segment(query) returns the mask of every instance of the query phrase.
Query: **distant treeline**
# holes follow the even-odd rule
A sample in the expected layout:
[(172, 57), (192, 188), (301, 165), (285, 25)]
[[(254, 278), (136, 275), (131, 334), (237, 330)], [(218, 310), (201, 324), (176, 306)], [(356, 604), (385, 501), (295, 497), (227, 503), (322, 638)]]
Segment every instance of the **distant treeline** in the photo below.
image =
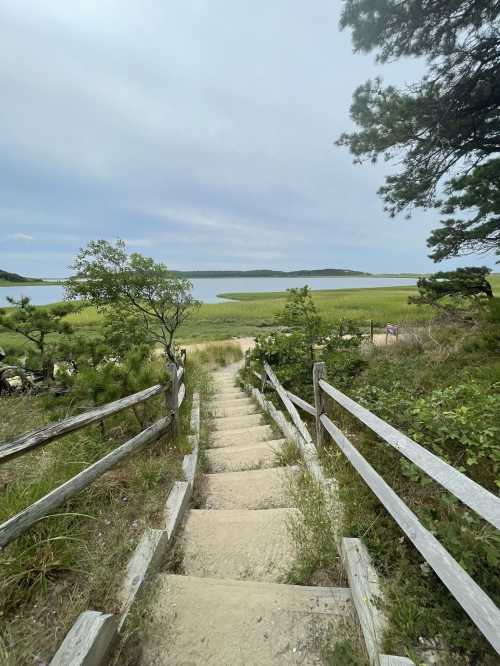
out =
[(18, 274), (5, 271), (0, 268), (0, 280), (3, 280), (13, 282), (38, 282), (38, 281), (42, 282), (42, 280), (37, 278), (32, 278), (24, 277)]
[(303, 270), (291, 271), (282, 271), (262, 269), (242, 271), (235, 270), (193, 271), (174, 271), (175, 274), (188, 278), (208, 278), (255, 277), (322, 277), (365, 276), (371, 275), (369, 273), (345, 269), (328, 269)]

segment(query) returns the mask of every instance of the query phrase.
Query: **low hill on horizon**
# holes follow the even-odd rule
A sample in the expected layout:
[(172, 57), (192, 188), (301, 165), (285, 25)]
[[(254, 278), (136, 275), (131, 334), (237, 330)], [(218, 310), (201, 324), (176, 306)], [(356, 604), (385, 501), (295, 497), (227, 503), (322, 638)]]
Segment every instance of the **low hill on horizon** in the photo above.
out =
[(283, 271), (264, 269), (247, 270), (243, 271), (235, 270), (226, 270), (172, 271), (177, 275), (188, 278), (233, 277), (325, 277), (368, 276), (372, 274), (366, 272), (347, 269), (340, 269), (327, 268), (323, 269), (308, 269), (293, 271)]
[(34, 278), (26, 277), (19, 275), (20, 274), (10, 272), (0, 269), (0, 281), (19, 282), (21, 283), (26, 282), (42, 282), (42, 280), (38, 278)]

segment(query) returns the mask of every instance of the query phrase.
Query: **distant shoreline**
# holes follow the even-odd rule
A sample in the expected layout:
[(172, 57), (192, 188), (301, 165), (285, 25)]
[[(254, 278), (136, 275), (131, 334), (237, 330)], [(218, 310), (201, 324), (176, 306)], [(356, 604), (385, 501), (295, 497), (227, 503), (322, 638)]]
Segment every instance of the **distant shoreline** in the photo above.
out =
[[(316, 273), (311, 275), (310, 273), (274, 274), (237, 274), (221, 272), (213, 275), (202, 275), (194, 273), (174, 273), (181, 277), (189, 279), (226, 279), (230, 278), (241, 279), (263, 279), (315, 278), (319, 277), (336, 279), (349, 277), (348, 278), (402, 278), (417, 279), (428, 274), (390, 273), (378, 274), (362, 273), (333, 275)], [(34, 281), (12, 281), (0, 280), (0, 288), (5, 287), (17, 287), (21, 288), (25, 286), (63, 286), (69, 278), (65, 278), (51, 279), (44, 278)]]

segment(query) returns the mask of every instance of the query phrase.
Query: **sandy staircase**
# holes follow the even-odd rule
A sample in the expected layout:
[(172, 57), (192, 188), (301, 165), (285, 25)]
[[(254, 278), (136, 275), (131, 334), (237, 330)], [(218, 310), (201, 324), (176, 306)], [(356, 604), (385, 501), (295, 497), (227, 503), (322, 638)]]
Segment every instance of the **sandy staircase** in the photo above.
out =
[(143, 665), (218, 665), (321, 664), (318, 648), (326, 631), (331, 638), (337, 623), (352, 615), (351, 596), (349, 588), (305, 587), (283, 584), (284, 577), (293, 560), (294, 550), (286, 523), (297, 509), (289, 506), (285, 485), (287, 475), (295, 473), (293, 468), (276, 467), (276, 451), (286, 440), (277, 439), (250, 398), (236, 386), (236, 374), (240, 366), (236, 364), (215, 373), (216, 397), (213, 403), (214, 425), (210, 448), (206, 452), (210, 473), (204, 475), (202, 486), (202, 508), (189, 510), (180, 539), (182, 553), (182, 575), (160, 574), (156, 580), (156, 592), (142, 657)]

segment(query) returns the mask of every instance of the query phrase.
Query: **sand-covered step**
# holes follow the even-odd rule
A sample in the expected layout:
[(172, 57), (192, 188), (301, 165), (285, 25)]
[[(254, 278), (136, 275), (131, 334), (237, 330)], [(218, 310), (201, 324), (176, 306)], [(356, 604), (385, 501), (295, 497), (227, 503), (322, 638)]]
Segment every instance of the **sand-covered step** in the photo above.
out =
[(322, 644), (334, 642), (336, 635), (345, 640), (345, 620), (354, 616), (349, 588), (332, 588), (297, 586), (241, 581), (208, 579), (162, 574), (156, 580), (157, 593), (143, 644), (142, 666), (181, 664), (212, 666), (253, 666), (296, 665), (307, 666), (323, 663), (318, 652)]
[(259, 469), (258, 470), (208, 474), (204, 475), (201, 489), (204, 499), (203, 508), (212, 510), (221, 509), (253, 509), (282, 508), (291, 506), (288, 490), (291, 476), (298, 471), (298, 467)]
[(220, 447), (233, 446), (237, 445), (242, 446), (262, 442), (273, 438), (273, 431), (271, 426), (263, 424), (251, 426), (244, 428), (233, 429), (220, 431), (216, 431), (211, 434), (211, 447), (215, 448)]
[(222, 375), (216, 376), (215, 376), (214, 380), (214, 384), (220, 386), (228, 385), (232, 385), (233, 386), (237, 384), (236, 377), (234, 374), (230, 374), (232, 375), (220, 376)]
[(250, 415), (234, 415), (215, 418), (213, 424), (216, 431), (224, 431), (245, 429), (254, 426), (265, 425), (262, 415), (258, 413)]
[(183, 572), (187, 575), (218, 578), (245, 579), (260, 581), (280, 582), (284, 579), (291, 567), (294, 559), (295, 549), (288, 527), (288, 521), (298, 510), (290, 508), (260, 510), (191, 510), (187, 517), (181, 539), (181, 546), (183, 554)]
[(214, 393), (213, 397), (208, 405), (212, 406), (225, 405), (235, 404), (239, 402), (249, 403), (255, 404), (255, 402), (246, 392), (239, 390), (236, 396), (226, 396), (219, 393)]
[(230, 401), (227, 403), (222, 402), (218, 404), (216, 403), (210, 406), (210, 413), (216, 418), (220, 417), (241, 416), (259, 413), (257, 406), (252, 401), (244, 399), (234, 401)]
[(276, 453), (286, 441), (285, 439), (280, 439), (276, 440), (269, 440), (264, 443), (207, 449), (205, 453), (209, 470), (213, 473), (268, 468), (276, 466)]
[(246, 393), (240, 389), (236, 388), (232, 389), (217, 390), (217, 400), (232, 400), (240, 398), (246, 398), (248, 397)]

